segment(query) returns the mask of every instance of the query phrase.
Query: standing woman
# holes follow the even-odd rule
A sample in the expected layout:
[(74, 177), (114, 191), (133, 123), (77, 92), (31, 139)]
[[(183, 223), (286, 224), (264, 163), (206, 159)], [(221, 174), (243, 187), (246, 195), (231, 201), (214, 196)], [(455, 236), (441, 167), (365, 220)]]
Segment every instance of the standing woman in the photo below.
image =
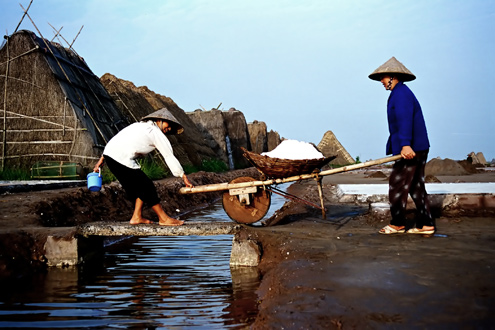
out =
[[(385, 88), (391, 92), (387, 104), (387, 113), (389, 132), (390, 133), (386, 147), (386, 154), (401, 155), (402, 159), (395, 162), (389, 181), (389, 197), (392, 220), (390, 224), (381, 229), (378, 233), (385, 234), (408, 233), (413, 234), (434, 234), (435, 226), (430, 210), (428, 195), (425, 188), (425, 167), (430, 146), (423, 114), (419, 103), (412, 91), (403, 83), (417, 78), (405, 66), (394, 57), (393, 57), (374, 71), (368, 78), (381, 82)], [(415, 227), (408, 229), (406, 225), (406, 207), (409, 194), (412, 198), (417, 208), (417, 216), (415, 220)]]
[(131, 224), (148, 224), (153, 222), (142, 217), (142, 208), (144, 203), (151, 206), (153, 210), (158, 216), (160, 225), (173, 226), (183, 225), (183, 221), (172, 218), (165, 213), (160, 204), (160, 200), (153, 182), (141, 169), (136, 159), (144, 156), (156, 149), (162, 154), (167, 165), (175, 177), (182, 177), (187, 188), (193, 186), (184, 173), (182, 166), (174, 155), (171, 145), (165, 134), (180, 134), (185, 130), (167, 109), (163, 108), (144, 117), (142, 121), (131, 124), (118, 133), (107, 143), (102, 156), (95, 166), (93, 171), (97, 172), (104, 161), (119, 181), (129, 197), (135, 204), (134, 212), (130, 221)]

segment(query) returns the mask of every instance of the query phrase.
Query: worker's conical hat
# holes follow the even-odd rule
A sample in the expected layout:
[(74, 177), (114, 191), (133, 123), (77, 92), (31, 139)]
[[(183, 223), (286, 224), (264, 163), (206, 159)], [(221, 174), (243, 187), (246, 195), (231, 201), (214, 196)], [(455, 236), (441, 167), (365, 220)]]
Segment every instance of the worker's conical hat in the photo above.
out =
[(405, 82), (414, 80), (417, 77), (409, 71), (405, 66), (394, 57), (393, 57), (379, 67), (372, 73), (368, 77), (373, 80), (380, 81), (383, 74), (396, 75), (400, 80)]
[(170, 125), (172, 130), (168, 133), (170, 134), (179, 134), (183, 133), (184, 129), (183, 127), (167, 108), (163, 108), (161, 109), (156, 111), (142, 118), (142, 120), (163, 120), (167, 121)]

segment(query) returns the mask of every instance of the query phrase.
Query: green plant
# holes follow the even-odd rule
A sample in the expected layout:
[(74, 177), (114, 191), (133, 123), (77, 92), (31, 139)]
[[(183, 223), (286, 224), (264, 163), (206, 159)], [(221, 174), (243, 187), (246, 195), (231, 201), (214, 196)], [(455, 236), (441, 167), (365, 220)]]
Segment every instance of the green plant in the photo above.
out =
[(102, 182), (103, 184), (107, 184), (117, 180), (115, 176), (113, 174), (108, 168), (104, 167), (102, 169), (101, 167)]
[(200, 171), (212, 172), (219, 173), (224, 172), (229, 170), (228, 166), (222, 161), (218, 159), (205, 159), (201, 161), (203, 162), (199, 168), (193, 165), (184, 165), (183, 168), (185, 173), (187, 174), (194, 173)]
[(169, 172), (164, 166), (156, 162), (152, 159), (148, 158), (146, 158), (139, 161), (142, 170), (150, 179), (154, 180), (161, 179), (167, 176), (168, 176)]
[(7, 181), (16, 180), (30, 180), (31, 175), (29, 170), (20, 168), (4, 168), (0, 173), (0, 180), (9, 180)]
[(188, 164), (184, 164), (186, 165), (183, 165), (183, 169), (186, 174), (194, 173), (199, 171), (201, 170), (196, 167), (196, 166)]
[(355, 164), (357, 164), (361, 163), (360, 158), (360, 156), (358, 156), (357, 155)]
[(201, 170), (208, 172), (216, 172), (216, 173), (228, 171), (228, 166), (222, 161), (218, 159), (208, 159), (202, 161)]

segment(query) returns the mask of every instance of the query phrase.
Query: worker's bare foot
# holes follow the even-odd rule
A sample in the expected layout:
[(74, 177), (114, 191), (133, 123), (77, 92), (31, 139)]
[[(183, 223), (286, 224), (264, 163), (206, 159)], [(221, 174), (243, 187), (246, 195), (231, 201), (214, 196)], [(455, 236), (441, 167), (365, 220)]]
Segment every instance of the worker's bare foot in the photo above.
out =
[(141, 218), (133, 218), (130, 220), (130, 224), (152, 224), (153, 222), (147, 219)]
[(184, 221), (172, 218), (169, 217), (169, 218), (163, 220), (161, 219), (160, 218), (159, 225), (166, 226), (179, 226), (185, 223), (184, 222)]

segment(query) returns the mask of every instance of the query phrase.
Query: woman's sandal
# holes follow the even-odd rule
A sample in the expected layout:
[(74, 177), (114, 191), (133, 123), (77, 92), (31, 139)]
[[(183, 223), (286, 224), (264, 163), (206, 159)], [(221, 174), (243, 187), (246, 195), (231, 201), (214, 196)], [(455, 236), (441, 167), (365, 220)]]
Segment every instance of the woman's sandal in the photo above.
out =
[(410, 234), (433, 234), (435, 233), (435, 229), (430, 229), (426, 230), (415, 228), (411, 228), (405, 233)]
[(379, 232), (381, 234), (389, 235), (391, 234), (395, 234), (404, 233), (405, 231), (405, 227), (401, 227), (401, 229), (396, 229), (390, 226), (391, 225), (386, 225), (386, 226), (382, 228)]

